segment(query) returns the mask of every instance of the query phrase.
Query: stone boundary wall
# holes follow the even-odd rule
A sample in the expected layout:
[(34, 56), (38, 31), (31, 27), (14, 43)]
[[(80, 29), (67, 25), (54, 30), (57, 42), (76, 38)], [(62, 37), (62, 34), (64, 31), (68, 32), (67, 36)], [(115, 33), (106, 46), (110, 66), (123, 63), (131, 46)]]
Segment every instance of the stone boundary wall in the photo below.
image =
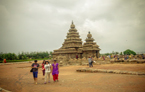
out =
[(98, 72), (103, 73), (109, 73), (122, 74), (136, 75), (145, 75), (145, 72), (139, 72), (129, 71), (117, 70), (113, 70), (99, 69), (85, 68), (80, 68), (75, 71), (80, 72), (85, 72), (96, 73), (100, 73)]
[(4, 89), (0, 87), (0, 92), (11, 92), (13, 91), (9, 91)]
[[(129, 60), (119, 61), (105, 60), (102, 61), (96, 60), (95, 63), (92, 64), (94, 65), (109, 64), (141, 64), (145, 63), (145, 60)], [(80, 60), (82, 59), (76, 60), (77, 59), (73, 60), (74, 59), (67, 61), (59, 61), (59, 60), (56, 62), (60, 64), (60, 66), (73, 65), (79, 65), (88, 66), (88, 64), (89, 64), (87, 60)], [(19, 62), (5, 63), (0, 63), (0, 65), (7, 65), (18, 64), (33, 63), (33, 61), (28, 61), (26, 62)], [(42, 59), (41, 61), (37, 60), (40, 61), (37, 63), (41, 65), (42, 63)], [(53, 63), (53, 59), (52, 59), (50, 60), (49, 60), (51, 64)]]
[(130, 59), (126, 60), (110, 60), (110, 63), (125, 63), (123, 64), (130, 63), (145, 63), (145, 59), (138, 59), (140, 60), (135, 59), (137, 60), (133, 59), (128, 60)]
[[(136, 60), (132, 59), (133, 60), (93, 60), (96, 61), (92, 64), (95, 65), (108, 64), (115, 64), (113, 63), (118, 64), (141, 64), (145, 63), (145, 59)], [(62, 67), (64, 65), (88, 65), (88, 60), (86, 59), (77, 59), (79, 60), (75, 59), (71, 59), (68, 61), (63, 61), (65, 60), (59, 61), (58, 59), (58, 63), (61, 63)]]

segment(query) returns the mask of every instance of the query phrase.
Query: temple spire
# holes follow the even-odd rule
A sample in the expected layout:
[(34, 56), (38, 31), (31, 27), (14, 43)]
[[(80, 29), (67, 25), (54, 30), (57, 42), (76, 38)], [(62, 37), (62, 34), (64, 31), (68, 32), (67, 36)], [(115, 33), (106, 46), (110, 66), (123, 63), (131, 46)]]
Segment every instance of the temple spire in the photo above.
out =
[(92, 37), (92, 33), (91, 35), (89, 30), (87, 37), (90, 38)]
[(72, 19), (72, 23), (73, 25), (73, 21)]
[(70, 27), (73, 28), (75, 28), (75, 24), (74, 26), (73, 21), (72, 19), (72, 23)]

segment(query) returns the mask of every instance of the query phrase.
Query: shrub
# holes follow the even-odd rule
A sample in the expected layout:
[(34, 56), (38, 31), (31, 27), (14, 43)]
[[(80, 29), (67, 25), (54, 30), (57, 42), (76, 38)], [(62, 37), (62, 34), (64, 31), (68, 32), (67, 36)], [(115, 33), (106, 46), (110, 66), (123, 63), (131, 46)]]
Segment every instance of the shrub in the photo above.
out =
[(129, 49), (128, 49), (123, 52), (125, 56), (126, 55), (131, 55), (131, 54), (135, 55), (137, 54), (133, 51)]

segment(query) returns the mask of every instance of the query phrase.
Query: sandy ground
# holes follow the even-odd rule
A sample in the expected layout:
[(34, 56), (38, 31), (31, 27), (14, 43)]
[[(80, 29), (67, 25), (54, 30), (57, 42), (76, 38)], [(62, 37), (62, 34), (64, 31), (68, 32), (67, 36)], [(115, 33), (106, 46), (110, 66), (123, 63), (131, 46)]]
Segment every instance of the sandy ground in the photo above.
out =
[[(132, 75), (120, 74), (100, 73), (92, 73), (76, 72), (76, 69), (86, 67), (88, 66), (68, 66), (60, 67), (59, 82), (56, 82), (54, 83), (51, 75), (51, 83), (44, 84), (44, 80), (41, 78), (43, 78), (41, 68), (39, 69), (38, 76), (38, 83), (37, 85), (33, 84), (33, 78), (32, 73), (29, 72), (30, 70), (31, 63), (28, 63), (24, 64), (19, 64), (5, 65), (1, 65), (0, 68), (0, 87), (9, 90), (13, 92), (145, 92), (145, 76)], [(104, 65), (96, 65), (92, 68), (101, 69), (110, 69), (121, 70), (134, 71), (138, 71), (145, 72), (145, 64), (108, 64)]]

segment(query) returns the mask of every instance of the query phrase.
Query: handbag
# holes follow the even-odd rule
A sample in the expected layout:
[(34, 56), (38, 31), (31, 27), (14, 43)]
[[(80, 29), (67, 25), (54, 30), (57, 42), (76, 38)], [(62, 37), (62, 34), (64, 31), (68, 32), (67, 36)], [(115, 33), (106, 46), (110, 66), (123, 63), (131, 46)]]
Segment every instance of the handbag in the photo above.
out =
[(93, 61), (90, 62), (93, 63)]
[(33, 68), (29, 71), (32, 72), (33, 72)]

